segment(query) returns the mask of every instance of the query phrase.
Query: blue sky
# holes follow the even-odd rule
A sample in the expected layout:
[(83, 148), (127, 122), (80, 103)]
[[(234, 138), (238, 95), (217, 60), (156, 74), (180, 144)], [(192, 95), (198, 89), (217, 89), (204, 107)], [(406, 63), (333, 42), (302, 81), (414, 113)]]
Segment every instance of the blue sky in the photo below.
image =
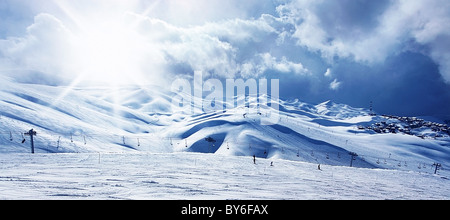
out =
[(168, 84), (176, 77), (192, 77), (195, 70), (203, 70), (205, 78), (275, 78), (280, 79), (280, 95), (284, 98), (297, 98), (306, 102), (318, 103), (328, 100), (367, 108), (372, 100), (375, 110), (385, 114), (450, 116), (450, 0), (271, 0), (222, 1), (214, 0), (111, 0), (57, 0), (0, 0), (0, 72), (23, 82), (40, 83), (54, 85), (83, 84), (89, 80), (107, 84), (115, 84), (126, 81), (143, 83), (147, 82), (161, 85)]

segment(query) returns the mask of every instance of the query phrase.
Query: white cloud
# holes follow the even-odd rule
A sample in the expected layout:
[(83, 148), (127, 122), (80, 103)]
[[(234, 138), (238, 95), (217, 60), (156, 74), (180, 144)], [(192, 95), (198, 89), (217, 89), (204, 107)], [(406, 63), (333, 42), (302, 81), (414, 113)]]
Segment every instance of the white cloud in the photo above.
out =
[[(320, 52), (323, 57), (332, 62), (334, 56), (351, 58), (357, 61), (372, 64), (382, 62), (389, 56), (400, 53), (408, 49), (406, 45), (412, 40), (431, 49), (424, 54), (429, 56), (439, 65), (440, 71), (445, 80), (450, 83), (450, 13), (450, 2), (446, 0), (438, 0), (430, 1), (426, 0), (364, 1), (338, 1), (334, 0), (326, 1), (300, 0), (295, 0), (280, 6), (277, 9), (284, 21), (292, 23), (296, 28), (296, 32), (291, 36), (297, 39), (297, 44), (310, 50)], [(365, 3), (369, 7), (363, 7)]]
[(139, 0), (141, 4), (139, 8), (146, 8), (145, 12), (143, 15), (163, 20), (171, 24), (181, 27), (202, 26), (208, 23), (218, 23), (224, 21), (236, 19), (241, 20), (250, 20), (258, 17), (265, 12), (273, 10), (273, 1), (247, 0), (229, 0), (225, 1), (221, 0), (156, 0), (152, 1), (144, 0)]
[[(387, 14), (385, 22), (388, 23), (390, 19), (400, 20), (398, 28), (402, 28), (401, 25), (409, 29), (408, 35), (417, 42), (430, 48), (428, 55), (439, 65), (439, 69), (444, 79), (450, 84), (450, 5), (450, 1), (443, 0), (425, 1), (427, 0), (409, 1), (401, 0)], [(394, 11), (395, 9), (400, 11), (402, 15), (400, 15)]]
[(40, 14), (35, 17), (34, 23), (28, 27), (26, 36), (22, 37), (10, 38), (1, 41), (0, 48), (5, 59), (14, 63), (21, 68), (50, 75), (56, 77), (60, 77), (64, 72), (72, 71), (77, 64), (66, 62), (72, 59), (70, 51), (74, 50), (72, 42), (73, 36), (71, 32), (55, 17), (49, 14)]
[[(345, 6), (351, 4), (357, 4), (354, 2), (327, 1), (295, 0), (287, 4), (278, 8), (280, 15), (288, 17), (287, 21), (293, 22), (296, 27), (296, 31), (293, 35), (297, 40), (298, 44), (307, 48), (312, 51), (320, 51), (323, 57), (331, 61), (334, 56), (347, 57), (353, 57), (356, 61), (373, 62), (382, 61), (385, 57), (387, 52), (393, 48), (390, 40), (383, 31), (377, 32), (377, 28), (368, 29), (363, 26), (367, 24), (373, 25), (371, 20), (366, 21), (366, 23), (358, 23), (358, 20), (363, 18), (342, 19), (346, 17), (358, 16), (358, 14)], [(357, 10), (363, 10), (362, 7)]]
[(334, 79), (334, 81), (330, 83), (329, 88), (332, 90), (338, 90), (340, 87), (342, 83), (338, 81), (336, 80), (338, 79)]
[[(384, 61), (388, 56), (407, 50), (406, 43), (412, 40), (419, 44), (426, 46), (429, 50), (423, 53), (429, 56), (438, 64), (443, 77), (450, 82), (450, 14), (450, 2), (446, 0), (436, 0), (431, 2), (423, 0), (411, 1), (404, 0), (390, 1), (335, 1), (294, 0), (276, 8), (279, 17), (263, 14), (256, 18), (245, 16), (235, 16), (231, 19), (224, 13), (220, 16), (207, 15), (215, 18), (198, 23), (194, 22), (197, 26), (176, 25), (152, 16), (151, 9), (142, 14), (132, 12), (133, 7), (123, 3), (129, 11), (122, 16), (113, 16), (103, 9), (102, 13), (114, 17), (115, 21), (124, 22), (130, 26), (134, 35), (126, 40), (135, 42), (126, 43), (130, 56), (140, 63), (128, 62), (148, 73), (153, 70), (164, 71), (176, 65), (175, 70), (184, 71), (200, 70), (221, 77), (233, 77), (237, 74), (247, 77), (258, 77), (270, 70), (280, 73), (301, 75), (308, 74), (308, 70), (293, 52), (279, 52), (295, 41), (300, 51), (306, 49), (317, 52), (332, 64), (334, 56), (352, 58), (357, 62), (375, 63)], [(77, 42), (78, 30), (72, 27), (88, 26), (87, 30), (94, 30), (98, 25), (101, 31), (105, 23), (95, 23), (105, 19), (89, 19), (89, 13), (81, 13), (83, 6), (76, 7), (76, 12), (72, 11), (69, 2), (57, 4), (67, 12), (63, 17), (72, 19), (62, 20), (51, 14), (39, 14), (28, 28), (25, 36), (0, 40), (0, 52), (4, 58), (11, 60), (20, 66), (37, 71), (55, 75), (74, 74), (80, 70), (80, 56), (84, 55), (80, 48), (89, 49)], [(204, 4), (214, 6), (214, 11), (218, 11), (217, 2)], [(350, 4), (363, 4), (353, 10)], [(331, 77), (331, 69), (328, 69), (324, 76)], [(102, 7), (107, 3), (102, 1), (95, 6)], [(373, 8), (366, 9), (364, 4), (370, 4)], [(136, 0), (131, 5), (142, 5)], [(89, 12), (97, 11), (90, 7)], [(126, 60), (126, 55), (119, 57)], [(122, 11), (116, 8), (112, 11)], [(332, 14), (328, 9), (334, 9)], [(163, 4), (159, 2), (156, 6)]]
[(324, 75), (326, 77), (331, 77), (332, 71), (330, 68), (328, 68)]
[[(158, 48), (167, 56), (168, 64), (183, 64), (189, 66), (192, 71), (201, 70), (206, 74), (210, 73), (220, 77), (229, 78), (233, 78), (239, 74), (243, 77), (247, 78), (258, 77), (268, 70), (273, 70), (281, 73), (304, 74), (309, 72), (300, 62), (291, 62), (286, 56), (276, 57), (268, 52), (257, 52), (262, 48), (247, 48), (249, 43), (266, 44), (275, 44), (285, 25), (281, 19), (268, 15), (263, 15), (257, 19), (244, 20), (240, 19), (233, 19), (214, 23), (212, 22), (200, 26), (188, 27), (178, 27), (161, 20), (134, 14), (130, 16), (136, 16), (140, 21), (138, 25), (140, 32), (162, 46)], [(245, 59), (241, 59), (248, 53), (249, 57)]]
[[(83, 27), (72, 31), (60, 19), (50, 14), (40, 14), (35, 17), (35, 22), (28, 27), (26, 36), (1, 40), (0, 49), (3, 59), (11, 60), (21, 68), (44, 73), (49, 77), (60, 76), (70, 82), (80, 74), (89, 75), (91, 79), (115, 78), (116, 82), (129, 77), (120, 77), (119, 74), (130, 76), (130, 72), (151, 75), (166, 75), (187, 74), (192, 72), (166, 72), (169, 71), (192, 71), (199, 70), (217, 77), (232, 78), (239, 74), (249, 77), (259, 76), (267, 70), (272, 70), (284, 73), (302, 74), (308, 71), (301, 63), (292, 62), (286, 56), (276, 57), (267, 52), (260, 53), (256, 48), (246, 48), (248, 43), (269, 44), (274, 44), (278, 37), (279, 32), (276, 28), (282, 28), (283, 23), (278, 19), (269, 15), (264, 15), (257, 19), (244, 20), (240, 19), (235, 19), (191, 27), (181, 27), (170, 24), (162, 20), (130, 12), (126, 12), (120, 19), (108, 20), (94, 20), (84, 23), (85, 18), (77, 20), (78, 26)], [(254, 54), (244, 61), (245, 53)]]
[(275, 71), (282, 73), (287, 73), (301, 75), (309, 74), (309, 70), (302, 65), (302, 63), (297, 63), (287, 60), (287, 58), (283, 56), (280, 60), (274, 57), (269, 53), (264, 53), (262, 54), (257, 54), (252, 60), (247, 62), (242, 65), (241, 71), (241, 75), (246, 78), (257, 77), (261, 75), (270, 70)]
[(212, 23), (210, 22), (204, 25), (196, 27), (196, 31), (207, 34), (212, 36), (216, 36), (233, 43), (241, 44), (253, 41), (256, 42), (260, 42), (267, 38), (271, 33), (278, 33), (274, 26), (280, 23), (276, 18), (270, 15), (265, 15), (263, 14), (260, 18), (256, 19), (245, 20), (241, 19), (232, 19), (224, 21)]
[(214, 33), (216, 27), (211, 24), (205, 26), (195, 27), (177, 27), (159, 19), (133, 14), (128, 14), (138, 20), (138, 27), (139, 33), (149, 40), (152, 44), (156, 45), (155, 49), (165, 57), (165, 65), (169, 66), (174, 65), (186, 65), (190, 67), (191, 71), (199, 70), (204, 72), (205, 74), (210, 73), (220, 77), (233, 76), (237, 73), (236, 54), (236, 49), (231, 43), (220, 40)]

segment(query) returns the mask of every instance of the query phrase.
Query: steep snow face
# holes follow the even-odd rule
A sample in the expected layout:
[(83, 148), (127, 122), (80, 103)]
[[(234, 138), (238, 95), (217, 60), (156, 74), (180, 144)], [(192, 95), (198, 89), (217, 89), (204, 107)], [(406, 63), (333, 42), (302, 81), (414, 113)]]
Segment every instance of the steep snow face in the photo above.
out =
[[(384, 121), (383, 117), (370, 115), (368, 110), (327, 102), (316, 105), (295, 101), (279, 101), (279, 112), (272, 108), (260, 108), (256, 105), (240, 106), (216, 112), (190, 114), (180, 111), (172, 111), (171, 101), (175, 94), (154, 86), (146, 88), (134, 86), (115, 88), (92, 87), (86, 88), (56, 87), (17, 83), (3, 77), (0, 83), (0, 153), (30, 153), (30, 137), (23, 134), (33, 128), (38, 134), (34, 137), (36, 153), (107, 152), (146, 152), (159, 153), (192, 152), (236, 156), (254, 156), (269, 159), (283, 159), (321, 164), (367, 168), (388, 168), (406, 170), (433, 172), (433, 163), (440, 163), (445, 167), (450, 161), (450, 138), (444, 135), (433, 139), (430, 134), (422, 138), (416, 136), (431, 130), (418, 131), (416, 135), (385, 133), (380, 134), (367, 129), (359, 129)], [(278, 112), (279, 122), (273, 125), (262, 125), (264, 120)], [(183, 97), (190, 100), (191, 96), (187, 95)]]

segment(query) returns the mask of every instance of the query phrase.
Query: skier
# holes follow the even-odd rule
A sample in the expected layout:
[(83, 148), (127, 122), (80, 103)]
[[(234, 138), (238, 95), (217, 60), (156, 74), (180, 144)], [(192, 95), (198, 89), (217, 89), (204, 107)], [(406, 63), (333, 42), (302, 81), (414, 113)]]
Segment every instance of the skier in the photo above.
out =
[(256, 155), (253, 155), (253, 161), (255, 165), (256, 163)]
[(318, 170), (321, 170), (320, 163), (318, 166)]

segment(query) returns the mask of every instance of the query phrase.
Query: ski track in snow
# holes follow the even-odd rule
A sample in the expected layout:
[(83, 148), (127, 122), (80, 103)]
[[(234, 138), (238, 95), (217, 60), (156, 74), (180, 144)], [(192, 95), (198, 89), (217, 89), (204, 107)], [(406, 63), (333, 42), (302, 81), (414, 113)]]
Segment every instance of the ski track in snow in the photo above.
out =
[(266, 199), (270, 200), (277, 199), (295, 200), (300, 199), (373, 199), (377, 200), (392, 199), (450, 199), (450, 180), (444, 176), (410, 171), (379, 169), (355, 168), (323, 165), (319, 171), (316, 164), (275, 159), (257, 159), (255, 166), (251, 157), (224, 156), (211, 154), (185, 153), (156, 154), (150, 153), (112, 153), (108, 154), (88, 153), (86, 154), (0, 154), (0, 199), (169, 199)]

